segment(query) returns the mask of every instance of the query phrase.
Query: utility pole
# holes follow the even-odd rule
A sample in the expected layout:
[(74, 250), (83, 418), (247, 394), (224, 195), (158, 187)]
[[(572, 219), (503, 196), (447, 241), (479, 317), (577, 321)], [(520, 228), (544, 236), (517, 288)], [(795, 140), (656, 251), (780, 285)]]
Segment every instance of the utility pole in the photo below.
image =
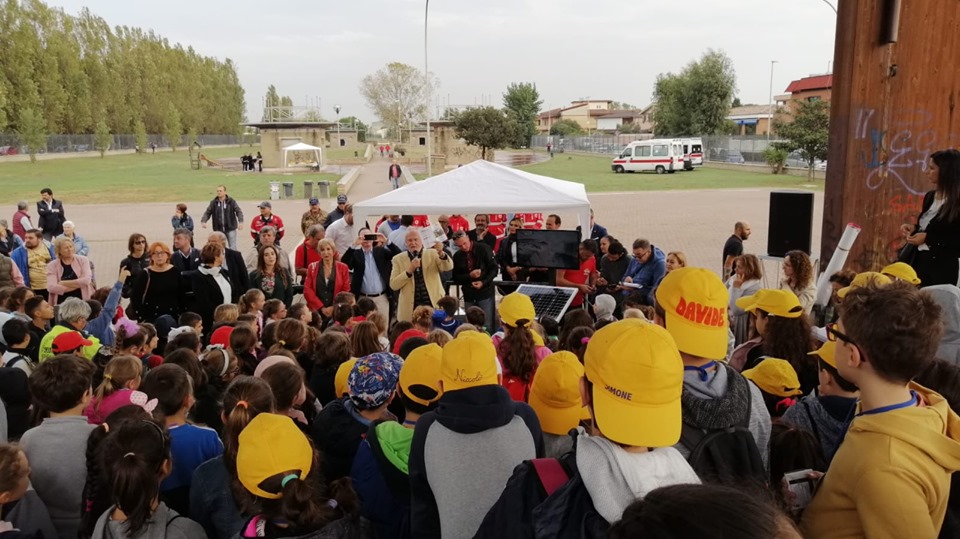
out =
[(767, 140), (770, 140), (773, 123), (773, 85), (774, 65), (779, 61), (771, 60), (770, 75), (769, 98), (769, 114), (767, 130)]
[(431, 138), (430, 107), (431, 83), (428, 64), (428, 26), (429, 0), (425, 0), (425, 7), (424, 42), (424, 56), (425, 68), (424, 75), (426, 87), (426, 108), (426, 141), (427, 155), (426, 160), (428, 177), (432, 176), (432, 143)]

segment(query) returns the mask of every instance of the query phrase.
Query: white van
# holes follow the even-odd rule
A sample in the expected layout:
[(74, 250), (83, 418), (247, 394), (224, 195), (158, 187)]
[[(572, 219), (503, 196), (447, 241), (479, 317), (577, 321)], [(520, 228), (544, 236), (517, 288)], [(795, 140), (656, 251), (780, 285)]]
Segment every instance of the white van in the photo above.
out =
[(698, 138), (681, 138), (679, 140), (683, 146), (685, 161), (689, 161), (692, 169), (693, 166), (702, 166), (703, 162), (703, 144), (701, 138), (697, 137)]
[(679, 140), (657, 139), (631, 142), (612, 162), (611, 168), (615, 173), (653, 171), (659, 174), (668, 173), (673, 173), (684, 168), (684, 158), (683, 145)]

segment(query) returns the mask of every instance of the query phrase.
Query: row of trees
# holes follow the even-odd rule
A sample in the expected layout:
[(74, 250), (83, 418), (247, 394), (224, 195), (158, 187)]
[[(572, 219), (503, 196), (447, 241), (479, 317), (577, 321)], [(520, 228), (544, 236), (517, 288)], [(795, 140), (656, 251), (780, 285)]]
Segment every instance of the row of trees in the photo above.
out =
[(180, 134), (189, 129), (202, 133), (239, 133), (245, 110), (244, 94), (233, 62), (199, 55), (193, 48), (171, 43), (150, 31), (125, 26), (112, 28), (108, 23), (85, 8), (75, 18), (58, 8), (51, 8), (39, 0), (0, 0), (0, 131), (17, 131), (23, 140), (39, 134), (74, 134), (95, 133), (102, 124), (112, 133), (146, 132)]

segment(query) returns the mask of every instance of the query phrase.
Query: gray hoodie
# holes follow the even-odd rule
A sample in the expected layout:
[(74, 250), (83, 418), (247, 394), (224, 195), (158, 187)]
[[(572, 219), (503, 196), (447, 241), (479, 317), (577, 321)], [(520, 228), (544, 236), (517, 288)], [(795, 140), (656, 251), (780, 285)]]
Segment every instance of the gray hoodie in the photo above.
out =
[(207, 536), (202, 526), (170, 509), (165, 505), (162, 501), (137, 536), (127, 538), (125, 522), (115, 521), (109, 518), (117, 506), (112, 506), (97, 520), (91, 539), (205, 539)]
[(953, 285), (935, 285), (924, 288), (941, 307), (943, 311), (943, 319), (945, 327), (945, 331), (937, 352), (937, 357), (960, 366), (960, 289)]
[(658, 448), (644, 453), (629, 453), (618, 445), (602, 437), (592, 437), (582, 433), (577, 442), (576, 459), (578, 470), (596, 510), (608, 523), (619, 521), (627, 506), (656, 488), (680, 484), (700, 484), (699, 478), (683, 456), (673, 447)]
[[(753, 436), (763, 461), (764, 467), (768, 470), (769, 446), (772, 426), (770, 416), (765, 404), (762, 394), (757, 386), (752, 384), (747, 384), (751, 393), (751, 410), (749, 420), (749, 429)], [(711, 373), (706, 381), (700, 380), (700, 374), (696, 371), (684, 371), (684, 390), (689, 391), (692, 396), (701, 399), (713, 399), (726, 395), (728, 380), (728, 368), (718, 368)], [(674, 446), (685, 458), (689, 456), (691, 450), (679, 443)]]

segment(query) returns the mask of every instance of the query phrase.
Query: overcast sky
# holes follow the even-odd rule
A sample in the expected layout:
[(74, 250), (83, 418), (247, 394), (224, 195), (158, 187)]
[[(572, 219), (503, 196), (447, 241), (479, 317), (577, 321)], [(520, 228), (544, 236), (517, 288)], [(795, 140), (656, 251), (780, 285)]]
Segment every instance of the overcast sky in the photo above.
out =
[[(454, 105), (491, 104), (501, 107), (503, 91), (510, 82), (535, 82), (544, 102), (544, 109), (562, 106), (577, 98), (612, 99), (644, 107), (649, 101), (657, 74), (678, 70), (709, 48), (725, 50), (736, 67), (738, 94), (744, 103), (768, 103), (771, 60), (778, 60), (774, 70), (774, 95), (782, 92), (792, 79), (826, 72), (833, 56), (836, 15), (823, 0), (510, 0), (434, 0), (430, 2), (429, 41), (430, 69), (440, 80), (439, 99)], [(423, 68), (424, 0), (289, 0), (281, 1), (221, 0), (166, 0), (147, 3), (124, 0), (48, 0), (75, 15), (85, 4), (110, 24), (149, 28), (172, 41), (192, 46), (201, 54), (235, 61), (245, 90), (249, 118), (259, 120), (262, 95), (274, 83), (281, 95), (290, 95), (298, 106), (320, 97), (325, 118), (334, 119), (334, 104), (341, 104), (341, 116), (355, 115), (368, 122), (376, 120), (358, 92), (359, 80), (393, 60)]]

